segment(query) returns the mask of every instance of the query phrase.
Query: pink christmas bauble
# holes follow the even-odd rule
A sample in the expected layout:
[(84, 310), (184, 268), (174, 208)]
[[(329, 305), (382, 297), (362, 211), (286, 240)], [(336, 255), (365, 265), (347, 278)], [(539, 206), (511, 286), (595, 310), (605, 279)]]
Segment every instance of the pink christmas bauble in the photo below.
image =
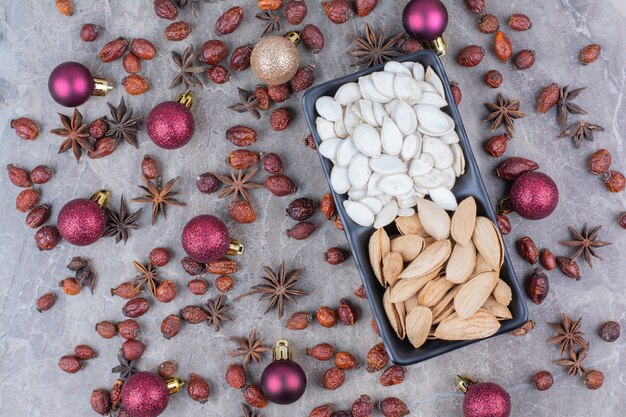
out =
[(421, 41), (431, 41), (441, 36), (447, 27), (448, 21), (448, 13), (446, 8), (440, 0), (411, 0), (405, 7), (402, 18), (404, 29), (411, 37)]
[(152, 109), (148, 116), (146, 124), (146, 128), (150, 138), (159, 147), (170, 150), (179, 148), (190, 142), (195, 130), (195, 122), (193, 114), (185, 105), (175, 101), (167, 101), (159, 104)]
[(57, 227), (63, 239), (74, 245), (81, 246), (89, 245), (97, 241), (103, 235), (106, 225), (106, 221), (103, 209), (95, 201), (84, 198), (79, 198), (66, 203), (59, 213), (57, 220)]
[(261, 387), (264, 394), (274, 403), (284, 405), (293, 403), (302, 397), (305, 391), (307, 383), (307, 379), (305, 373), (300, 365), (292, 360), (288, 359), (276, 360), (268, 365), (263, 372), (261, 382)]
[(205, 263), (217, 260), (224, 256), (228, 250), (230, 242), (229, 231), (222, 221), (216, 217), (211, 215), (200, 215), (191, 219), (184, 228), (181, 239), (183, 247), (188, 256), (197, 262)]
[(138, 372), (127, 379), (122, 386), (121, 397), (122, 404), (125, 410), (133, 417), (155, 417), (160, 415), (167, 407), (169, 400), (169, 390), (164, 380), (156, 374), (151, 372)]
[(521, 216), (527, 219), (534, 220), (539, 220), (548, 216), (556, 209), (559, 199), (559, 192), (557, 187), (553, 180), (545, 174), (538, 172), (529, 172), (516, 179), (509, 194), (510, 202), (514, 210)]
[(477, 383), (469, 386), (465, 395), (463, 403), (463, 409), (464, 417), (510, 417), (511, 409), (510, 395), (501, 387), (495, 383), (485, 382), (483, 383)]
[(67, 107), (76, 107), (81, 105), (87, 101), (92, 95), (94, 88), (94, 82), (93, 77), (89, 69), (83, 65), (77, 62), (65, 62), (54, 68), (49, 77), (48, 84), (49, 91), (53, 99), (58, 103)]

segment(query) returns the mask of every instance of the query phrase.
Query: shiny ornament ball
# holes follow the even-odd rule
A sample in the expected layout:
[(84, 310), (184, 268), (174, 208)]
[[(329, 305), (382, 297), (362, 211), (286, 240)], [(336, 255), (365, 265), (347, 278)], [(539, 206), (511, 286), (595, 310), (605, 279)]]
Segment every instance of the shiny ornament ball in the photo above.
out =
[(230, 244), (229, 231), (222, 221), (216, 217), (211, 215), (200, 215), (191, 219), (184, 228), (181, 239), (183, 247), (188, 256), (198, 263), (205, 263), (217, 260), (224, 256), (228, 250)]
[(81, 246), (89, 245), (97, 241), (103, 235), (106, 225), (106, 221), (103, 209), (95, 201), (84, 198), (79, 198), (69, 202), (60, 210), (57, 220), (57, 227), (63, 239), (74, 245)]
[(147, 119), (146, 128), (149, 136), (156, 145), (164, 149), (177, 149), (188, 143), (191, 139), (195, 130), (195, 122), (193, 114), (186, 106), (175, 101), (167, 101), (159, 104), (152, 109)]
[(559, 198), (559, 192), (557, 187), (553, 180), (548, 176), (539, 172), (529, 172), (517, 178), (512, 187), (510, 193), (510, 202), (514, 210), (521, 216), (527, 219), (534, 220), (539, 220), (548, 216), (554, 211), (558, 204)]
[(463, 403), (463, 409), (464, 417), (510, 417), (511, 409), (510, 395), (501, 387), (494, 383), (485, 382), (487, 383), (479, 383), (469, 386), (465, 395)]
[(160, 415), (167, 407), (169, 400), (169, 390), (164, 380), (156, 374), (151, 372), (138, 372), (127, 379), (122, 386), (121, 397), (122, 404), (125, 410), (133, 417), (155, 417)]
[(446, 8), (440, 0), (411, 0), (405, 7), (402, 18), (404, 29), (411, 37), (421, 41), (430, 41), (441, 36), (447, 27), (448, 21), (448, 13)]
[(92, 95), (94, 88), (94, 82), (93, 77), (89, 69), (83, 65), (77, 62), (65, 62), (54, 68), (49, 77), (48, 84), (49, 91), (53, 99), (58, 103), (67, 107), (76, 107), (81, 105), (87, 101)]
[(292, 79), (299, 67), (300, 61), (299, 54), (294, 44), (289, 40), (280, 36), (265, 36), (255, 45), (251, 54), (251, 67), (256, 77), (261, 81), (270, 85), (280, 85)]
[(263, 392), (271, 402), (282, 405), (291, 404), (299, 400), (305, 391), (307, 383), (306, 376), (301, 366), (292, 360), (286, 359), (276, 360), (268, 365), (263, 372), (261, 380), (261, 387)]

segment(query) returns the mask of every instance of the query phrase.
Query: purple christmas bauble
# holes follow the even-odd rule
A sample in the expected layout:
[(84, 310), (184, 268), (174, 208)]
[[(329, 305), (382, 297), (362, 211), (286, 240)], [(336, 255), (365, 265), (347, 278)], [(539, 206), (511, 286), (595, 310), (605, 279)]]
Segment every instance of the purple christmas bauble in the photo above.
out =
[(538, 172), (529, 172), (516, 179), (509, 194), (510, 202), (514, 210), (521, 216), (527, 219), (534, 220), (539, 220), (548, 216), (554, 211), (558, 204), (559, 198), (559, 192), (557, 187), (553, 180), (545, 174)]
[(441, 36), (445, 30), (448, 23), (448, 13), (446, 8), (440, 0), (411, 0), (404, 8), (402, 19), (405, 31), (412, 37), (420, 41), (431, 41)]
[(463, 403), (463, 409), (464, 417), (510, 417), (511, 409), (510, 395), (501, 387), (494, 383), (486, 382), (484, 383), (477, 383), (469, 386), (465, 395)]
[(146, 124), (146, 128), (150, 138), (159, 147), (170, 150), (180, 148), (189, 142), (193, 135), (195, 130), (195, 122), (193, 114), (185, 105), (175, 101), (167, 101), (159, 104), (152, 109), (148, 116)]
[(57, 227), (63, 239), (74, 245), (81, 246), (89, 245), (97, 241), (103, 235), (106, 225), (106, 221), (103, 209), (95, 201), (84, 198), (79, 198), (66, 203), (64, 207), (60, 210), (57, 220)]
[(216, 217), (211, 215), (200, 215), (191, 219), (184, 228), (181, 239), (183, 247), (188, 256), (197, 262), (205, 263), (217, 260), (226, 254), (229, 248), (230, 242), (229, 231), (222, 221)]
[(273, 403), (285, 405), (296, 402), (303, 394), (306, 388), (307, 382), (305, 373), (299, 364), (289, 359), (280, 359), (273, 362), (266, 367), (262, 375), (261, 382), (261, 387), (263, 392)]
[(122, 386), (121, 397), (122, 404), (125, 410), (133, 417), (155, 417), (160, 415), (167, 407), (169, 400), (169, 390), (164, 380), (156, 374), (151, 372), (138, 372), (127, 379)]
[(93, 77), (89, 69), (83, 65), (77, 62), (65, 62), (54, 68), (49, 77), (48, 84), (49, 91), (53, 99), (58, 103), (67, 107), (76, 107), (81, 105), (87, 101), (92, 95), (94, 88), (94, 82)]

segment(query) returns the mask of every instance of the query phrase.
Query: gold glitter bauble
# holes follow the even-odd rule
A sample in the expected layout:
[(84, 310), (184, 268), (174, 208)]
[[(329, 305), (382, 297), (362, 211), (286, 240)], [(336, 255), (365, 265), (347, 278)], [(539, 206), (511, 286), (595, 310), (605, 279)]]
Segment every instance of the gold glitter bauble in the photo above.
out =
[(289, 40), (280, 36), (264, 36), (254, 47), (251, 56), (251, 68), (257, 78), (263, 82), (272, 85), (282, 84), (288, 81), (294, 76), (298, 69), (300, 62), (299, 54), (294, 44)]

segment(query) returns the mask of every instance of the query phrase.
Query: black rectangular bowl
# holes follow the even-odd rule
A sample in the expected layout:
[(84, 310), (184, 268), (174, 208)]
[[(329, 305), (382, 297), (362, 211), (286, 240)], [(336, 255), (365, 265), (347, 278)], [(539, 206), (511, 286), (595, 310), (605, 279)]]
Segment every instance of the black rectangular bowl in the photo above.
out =
[[(365, 287), (370, 305), (379, 327), (382, 339), (393, 362), (402, 365), (414, 364), (471, 344), (480, 340), (460, 341), (429, 340), (417, 350), (406, 340), (401, 340), (397, 337), (386, 316), (382, 301), (385, 288), (380, 285), (370, 265), (368, 251), (368, 244), (370, 236), (374, 230), (372, 227), (362, 227), (352, 221), (347, 215), (342, 204), (348, 195), (338, 195), (330, 188), (334, 199), (356, 264)], [(398, 62), (412, 61), (421, 63), (426, 69), (429, 65), (442, 80), (449, 105), (442, 109), (453, 118), (466, 161), (466, 172), (458, 179), (452, 191), (459, 201), (468, 196), (473, 196), (477, 202), (478, 214), (486, 216), (495, 222), (495, 214), (484, 185), (457, 107), (452, 96), (447, 76), (440, 60), (434, 52), (427, 50), (397, 58)], [(307, 90), (303, 98), (303, 106), (307, 123), (317, 145), (321, 142), (317, 133), (315, 120), (317, 116), (315, 105), (317, 99), (322, 96), (333, 96), (339, 87), (345, 83), (358, 81), (358, 78), (383, 69), (384, 63), (313, 87)], [(528, 314), (527, 307), (507, 250), (504, 248), (504, 263), (499, 276), (512, 288), (513, 299), (509, 307), (512, 313), (512, 319), (501, 322), (501, 327), (494, 336), (511, 331), (519, 327), (527, 320)], [(321, 163), (330, 187), (330, 175), (332, 163), (320, 154)], [(396, 227), (392, 224), (385, 228), (390, 235), (397, 234)]]

